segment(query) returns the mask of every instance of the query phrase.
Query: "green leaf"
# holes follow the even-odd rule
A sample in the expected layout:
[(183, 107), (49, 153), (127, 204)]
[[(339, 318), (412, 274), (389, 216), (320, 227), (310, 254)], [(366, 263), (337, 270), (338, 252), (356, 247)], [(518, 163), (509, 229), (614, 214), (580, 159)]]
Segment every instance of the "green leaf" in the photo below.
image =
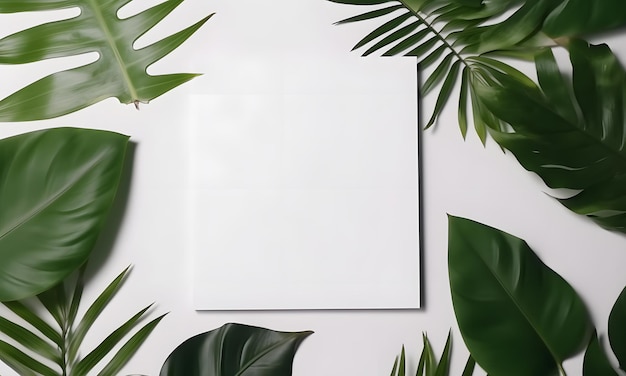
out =
[(445, 345), (444, 350), (437, 366), (434, 376), (449, 376), (449, 367), (451, 347), (451, 332), (449, 332), (447, 338)]
[(184, 0), (169, 0), (124, 20), (120, 19), (116, 13), (129, 1), (125, 0), (98, 1), (94, 0), (66, 0), (62, 1), (32, 0), (19, 2), (0, 2), (0, 13), (8, 13), (47, 10), (76, 7), (81, 11), (79, 16), (59, 21), (45, 23), (7, 36), (0, 40), (0, 64), (23, 64), (51, 58), (71, 56), (92, 52), (98, 53), (99, 58), (92, 63), (52, 74), (23, 88), (0, 101), (0, 121), (25, 121), (52, 118), (76, 111), (110, 97), (115, 97), (122, 103), (146, 103), (196, 76), (195, 74), (173, 74), (153, 76), (147, 74), (146, 68), (174, 50), (204, 24), (211, 16), (206, 17), (189, 27), (139, 50), (133, 48), (134, 42), (176, 8)]
[[(623, 193), (626, 188), (626, 124), (624, 115), (626, 108), (626, 72), (606, 45), (594, 46), (581, 42), (572, 42), (569, 47), (573, 67), (572, 92), (568, 97), (571, 102), (569, 107), (577, 109), (577, 115), (565, 117), (561, 115), (565, 105), (554, 99), (556, 94), (545, 95), (538, 87), (531, 87), (501, 72), (493, 71), (494, 82), (482, 84), (476, 80), (473, 86), (481, 102), (496, 116), (510, 125), (513, 132), (492, 132), (493, 138), (503, 147), (511, 151), (525, 168), (538, 174), (550, 188), (566, 188), (580, 191), (570, 197), (559, 201), (571, 210), (589, 217), (605, 228), (626, 232), (626, 197)], [(543, 84), (561, 81), (561, 73), (543, 68), (541, 72)], [(546, 93), (556, 90), (541, 87)], [(570, 90), (568, 85), (559, 90)], [(544, 76), (559, 76), (548, 79)]]
[(626, 288), (624, 288), (614, 304), (610, 313), (608, 323), (608, 336), (611, 347), (618, 360), (621, 369), (626, 369), (626, 292)]
[(552, 270), (542, 263), (524, 241), (511, 235), (467, 219), (449, 216), (449, 271), (452, 300), (457, 321), (465, 342), (473, 357), (484, 370), (493, 375), (522, 376), (555, 374), (563, 361), (577, 353), (587, 342), (592, 329), (588, 315), (583, 303), (571, 286)]
[(472, 376), (474, 372), (475, 366), (475, 361), (471, 355), (472, 354), (470, 354), (466, 362), (463, 372), (461, 376)]
[(36, 375), (41, 376), (58, 376), (57, 372), (30, 356), (18, 349), (12, 345), (0, 340), (0, 359), (15, 370), (22, 376)]
[(17, 300), (36, 295), (58, 284), (73, 271), (83, 264), (92, 250), (113, 201), (120, 179), (128, 137), (111, 132), (70, 128), (58, 128), (24, 134), (0, 140), (0, 208), (0, 257), (0, 301)]
[(141, 321), (145, 314), (152, 305), (150, 305), (141, 310), (129, 319), (108, 336), (93, 350), (77, 363), (73, 369), (73, 375), (75, 376), (88, 375), (91, 370), (106, 356), (113, 350), (115, 346), (121, 342), (123, 338), (133, 330)]
[(165, 362), (159, 376), (228, 376), (253, 374), (257, 376), (290, 376), (292, 372), (292, 366), (293, 358), (301, 342), (313, 332), (308, 331), (291, 333), (273, 331), (267, 329), (237, 324), (226, 324), (220, 328), (195, 336), (185, 341), (172, 352)]
[(10, 302), (2, 302), (6, 307), (27, 323), (31, 325), (46, 337), (59, 346), (62, 344), (62, 336), (53, 328), (23, 303), (19, 301), (12, 301)]
[(600, 375), (605, 376), (619, 376), (612, 367), (603, 350), (599, 342), (596, 332), (594, 332), (588, 345), (584, 356), (583, 367), (583, 376), (596, 376)]
[(130, 338), (120, 349), (101, 371), (98, 375), (117, 375), (121, 369), (132, 357), (163, 318), (167, 314), (164, 314), (149, 322)]
[(27, 329), (3, 317), (0, 317), (0, 332), (11, 338), (21, 345), (25, 348), (56, 362), (56, 361), (60, 360), (56, 348), (46, 341)]
[(569, 0), (567, 1), (562, 1), (560, 6), (553, 10), (547, 18), (543, 26), (543, 31), (547, 34), (554, 38), (563, 37), (574, 37), (611, 30), (626, 25), (626, 2), (619, 0)]
[(424, 83), (421, 90), (423, 95), (427, 95), (429, 91), (433, 89), (437, 85), (441, 82), (449, 71), (450, 66), (454, 57), (452, 53), (446, 56), (437, 67)]
[(458, 109), (458, 121), (461, 133), (464, 139), (466, 137), (468, 125), (467, 120), (467, 116), (468, 96), (467, 92), (469, 83), (468, 82), (469, 68), (465, 67), (461, 73), (462, 77), (461, 83), (460, 90)]
[(130, 270), (130, 265), (116, 277), (103, 291), (90, 306), (85, 313), (72, 336), (68, 351), (68, 355), (69, 359), (74, 359), (78, 353), (78, 350), (81, 345), (84, 338), (101, 313), (117, 293), (122, 286)]
[(461, 61), (457, 60), (452, 66), (442, 85), (442, 87), (438, 97), (436, 101), (435, 107), (432, 114), (430, 119), (425, 127), (427, 128), (434, 124), (437, 118), (442, 111), (448, 101), (457, 78)]

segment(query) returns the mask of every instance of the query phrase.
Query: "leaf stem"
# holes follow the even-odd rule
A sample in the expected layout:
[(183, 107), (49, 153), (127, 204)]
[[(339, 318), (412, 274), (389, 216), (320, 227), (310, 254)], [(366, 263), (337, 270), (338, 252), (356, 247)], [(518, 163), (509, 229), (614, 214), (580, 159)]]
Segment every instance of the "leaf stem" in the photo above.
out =
[(426, 18), (420, 14), (418, 10), (413, 9), (408, 3), (407, 0), (398, 0), (405, 8), (409, 9), (418, 20), (426, 26), (435, 36), (438, 39), (456, 56), (458, 60), (462, 62), (465, 66), (469, 68), (469, 64), (465, 60), (460, 54), (446, 39)]

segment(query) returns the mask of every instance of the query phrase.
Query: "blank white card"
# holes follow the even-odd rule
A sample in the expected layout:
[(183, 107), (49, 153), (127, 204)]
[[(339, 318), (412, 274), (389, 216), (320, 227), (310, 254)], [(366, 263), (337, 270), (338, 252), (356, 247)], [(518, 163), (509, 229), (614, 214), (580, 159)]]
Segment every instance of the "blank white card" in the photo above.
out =
[(194, 301), (198, 310), (319, 309), (376, 309), (419, 308), (419, 247), (417, 86), (415, 59), (363, 57), (349, 51), (352, 45), (377, 25), (337, 27), (331, 22), (367, 10), (319, 0), (275, 0), (271, 2), (216, 0), (214, 38), (206, 46), (206, 65), (210, 68), (190, 104), (191, 201), (193, 229), (192, 242), (195, 271)]

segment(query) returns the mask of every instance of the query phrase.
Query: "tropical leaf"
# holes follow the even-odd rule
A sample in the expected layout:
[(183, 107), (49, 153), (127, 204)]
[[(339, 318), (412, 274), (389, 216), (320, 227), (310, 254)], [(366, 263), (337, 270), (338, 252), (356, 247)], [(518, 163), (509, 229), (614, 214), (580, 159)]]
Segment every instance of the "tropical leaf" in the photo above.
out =
[(292, 376), (292, 366), (293, 358), (301, 342), (313, 332), (308, 331), (302, 332), (278, 332), (267, 329), (239, 324), (226, 324), (220, 328), (192, 337), (181, 344), (172, 352), (165, 362), (159, 376), (230, 376), (234, 375), (277, 376)]
[(516, 376), (556, 374), (564, 360), (572, 356), (585, 346), (592, 330), (587, 312), (582, 302), (571, 286), (557, 274), (540, 261), (524, 241), (511, 235), (467, 219), (449, 216), (449, 271), (452, 299), (456, 318), (464, 340), (472, 356), (481, 367), (490, 374)]
[[(111, 352), (116, 351), (112, 358), (100, 367), (99, 375), (116, 375), (122, 367), (126, 364), (164, 316), (160, 316), (137, 329), (147, 315), (151, 305), (144, 308), (121, 325), (83, 358), (79, 357), (79, 349), (84, 350), (82, 343), (86, 328), (91, 328), (101, 311), (106, 307), (120, 287), (129, 272), (127, 267), (100, 295), (86, 312), (77, 327), (73, 325), (75, 317), (72, 309), (79, 306), (83, 288), (82, 267), (76, 278), (70, 278), (52, 289), (58, 291), (72, 287), (73, 291), (72, 298), (54, 302), (53, 297), (60, 297), (59, 293), (51, 294), (47, 292), (38, 296), (41, 306), (28, 307), (34, 302), (21, 302), (17, 301), (2, 303), (24, 320), (24, 324), (0, 317), (0, 333), (13, 340), (15, 346), (0, 340), (0, 360), (12, 368), (21, 375), (50, 375), (85, 376), (91, 373)], [(54, 327), (46, 323), (50, 318), (43, 316), (46, 312), (51, 316), (58, 310), (62, 314)], [(49, 360), (45, 364), (38, 360), (42, 355)], [(49, 367), (47, 363), (55, 364), (54, 368)], [(132, 336), (122, 345), (128, 335)], [(54, 345), (50, 344), (49, 339), (53, 340)]]
[(594, 332), (588, 345), (584, 356), (583, 367), (583, 376), (596, 376), (600, 375), (605, 376), (619, 376), (612, 367), (603, 350), (598, 339), (597, 333)]
[(617, 299), (610, 313), (608, 324), (608, 334), (611, 347), (618, 360), (621, 369), (626, 371), (626, 292), (626, 288), (624, 288)]
[(568, 45), (573, 69), (573, 80), (565, 80), (560, 72), (552, 54), (548, 52), (538, 55), (539, 64), (537, 64), (540, 87), (531, 84), (529, 80), (523, 82), (504, 73), (492, 70), (483, 75), (482, 81), (473, 81), (472, 86), (483, 105), (492, 113), (513, 128), (510, 132), (492, 130), (492, 136), (500, 145), (513, 153), (523, 167), (538, 174), (550, 188), (570, 188), (579, 193), (559, 201), (574, 212), (588, 216), (605, 228), (626, 232), (626, 197), (623, 193), (626, 188), (626, 131), (624, 114), (626, 97), (626, 72), (606, 45), (593, 46), (581, 41), (575, 41)]
[(578, 37), (595, 33), (602, 32), (622, 27), (626, 25), (626, 3), (621, 0), (570, 0), (565, 1), (548, 16), (543, 26), (544, 32), (554, 38), (561, 37)]
[[(482, 54), (509, 51), (535, 51), (538, 46), (554, 43), (546, 38), (536, 37), (547, 14), (559, 3), (553, 0), (541, 0), (525, 2), (518, 0), (483, 1), (473, 0), (390, 0), (386, 1), (354, 0), (328, 0), (337, 3), (368, 6), (368, 12), (336, 22), (342, 24), (375, 19), (380, 19), (383, 24), (357, 42), (353, 49), (365, 48), (364, 57), (380, 50), (383, 56), (403, 55), (417, 57), (418, 66), (422, 72), (432, 66), (421, 87), (423, 96), (438, 88), (437, 102), (425, 127), (433, 126), (458, 84), (459, 72), (462, 68), (462, 86), (459, 101), (459, 108), (466, 108), (474, 96), (468, 95), (467, 84), (469, 77), (476, 73), (472, 66), (484, 64), (479, 59), (469, 60)], [(467, 128), (467, 118), (464, 111), (459, 118), (459, 125), (464, 136)], [(480, 121), (477, 130), (483, 140), (486, 135)], [(474, 119), (484, 116), (485, 108)]]
[(422, 80), (421, 94), (426, 95), (438, 88), (437, 100), (425, 127), (434, 125), (458, 85), (458, 72), (462, 67), (458, 120), (461, 133), (465, 136), (468, 127), (467, 107), (471, 104), (474, 126), (480, 139), (485, 143), (489, 127), (502, 130), (502, 123), (483, 105), (474, 103), (478, 99), (467, 86), (473, 81), (482, 80), (484, 64), (510, 75), (513, 69), (501, 61), (491, 60), (499, 63), (497, 69), (483, 60), (486, 56), (531, 60), (545, 48), (565, 43), (571, 38), (605, 31), (626, 25), (626, 2), (619, 0), (493, 0), (489, 1), (469, 0), (328, 0), (337, 3), (367, 6), (368, 12), (336, 22), (342, 24), (376, 19), (383, 23), (357, 43), (353, 49), (364, 49), (364, 57), (380, 50), (383, 56), (401, 55), (417, 56), (419, 70), (427, 76)]
[(0, 13), (26, 12), (72, 8), (80, 8), (80, 15), (59, 21), (45, 23), (7, 36), (0, 40), (0, 64), (23, 64), (51, 58), (72, 56), (92, 52), (98, 52), (98, 59), (89, 64), (49, 75), (23, 88), (0, 101), (0, 121), (26, 121), (57, 117), (86, 107), (109, 97), (115, 97), (122, 103), (146, 103), (196, 76), (195, 74), (172, 74), (153, 76), (147, 74), (146, 68), (174, 50), (204, 24), (210, 15), (185, 29), (141, 49), (134, 49), (133, 43), (176, 8), (184, 0), (168, 0), (138, 14), (121, 20), (116, 13), (130, 0), (29, 0), (25, 1), (0, 1)]
[[(36, 295), (56, 285), (86, 261), (102, 228), (116, 193), (122, 171), (128, 137), (112, 132), (70, 128), (58, 128), (24, 134), (0, 140), (0, 245), (0, 301), (17, 300)], [(54, 317), (59, 318), (60, 312), (56, 312)]]

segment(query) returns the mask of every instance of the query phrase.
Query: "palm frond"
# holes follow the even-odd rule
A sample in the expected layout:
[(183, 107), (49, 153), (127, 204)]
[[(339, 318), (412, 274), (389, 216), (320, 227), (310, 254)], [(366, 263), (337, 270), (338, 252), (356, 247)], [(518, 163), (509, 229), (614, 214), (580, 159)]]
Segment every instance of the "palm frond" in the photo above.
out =
[[(451, 333), (449, 331), (446, 342), (441, 358), (437, 361), (430, 341), (424, 332), (422, 336), (423, 345), (417, 367), (416, 376), (448, 376), (450, 368), (451, 346)], [(396, 357), (392, 369), (391, 376), (405, 376), (406, 372), (406, 358), (404, 345), (402, 348), (400, 355)], [(474, 360), (470, 357), (466, 366), (466, 370), (463, 375), (471, 376), (474, 366), (470, 362)]]
[[(329, 0), (337, 3), (368, 6), (369, 11), (337, 22), (337, 24), (345, 24), (367, 20), (380, 19), (382, 24), (358, 42), (353, 49), (365, 48), (364, 57), (380, 50), (383, 56), (416, 56), (419, 70), (428, 74), (420, 88), (422, 96), (436, 89), (440, 90), (434, 108), (424, 127), (428, 128), (434, 124), (454, 91), (460, 77), (463, 84), (459, 100), (466, 103), (459, 103), (459, 107), (466, 108), (473, 96), (468, 94), (467, 84), (474, 71), (470, 66), (485, 63), (478, 58), (483, 54), (517, 50), (530, 38), (536, 35), (543, 21), (555, 6), (555, 1), (543, 0), (525, 3), (520, 0), (487, 1), (469, 0), (397, 0), (381, 1), (359, 0)], [(467, 129), (466, 111), (459, 117), (459, 125), (464, 136)], [(479, 122), (477, 129), (482, 140), (487, 134), (483, 122)], [(495, 19), (513, 11), (511, 15), (499, 22), (493, 23)], [(477, 117), (484, 116), (485, 109)], [(545, 44), (546, 39), (538, 38)], [(532, 47), (536, 49), (537, 42)]]
[[(102, 366), (99, 374), (115, 375), (130, 359), (162, 319), (164, 315), (157, 317), (136, 330), (147, 315), (152, 305), (143, 308), (117, 328), (98, 345), (81, 358), (82, 342), (87, 333), (114, 296), (118, 292), (130, 269), (126, 269), (111, 282), (89, 307), (79, 322), (75, 325), (84, 286), (83, 276), (84, 267), (78, 271), (75, 278), (69, 278), (58, 286), (40, 295), (28, 303), (39, 303), (39, 307), (30, 308), (27, 302), (14, 301), (2, 303), (11, 311), (16, 314), (19, 320), (10, 320), (0, 316), (0, 332), (13, 343), (0, 340), (0, 360), (12, 368), (21, 375), (44, 375), (57, 376), (61, 374), (71, 376), (86, 376), (108, 356), (117, 349), (116, 353)], [(70, 300), (65, 292), (69, 286), (73, 292)], [(52, 319), (57, 325), (47, 324)], [(49, 318), (41, 317), (48, 314)]]
[(96, 1), (92, 0), (31, 0), (27, 1), (0, 1), (0, 13), (11, 13), (73, 8), (80, 8), (80, 15), (59, 21), (45, 23), (10, 35), (0, 39), (0, 64), (23, 64), (52, 58), (73, 56), (93, 52), (99, 53), (97, 60), (89, 64), (49, 75), (23, 88), (0, 101), (0, 121), (19, 121), (38, 120), (60, 116), (81, 109), (110, 97), (115, 97), (122, 103), (146, 103), (196, 76), (195, 74), (172, 74), (153, 76), (146, 73), (147, 67), (173, 51), (200, 28), (211, 16), (204, 17), (194, 24), (174, 34), (141, 49), (133, 48), (134, 42), (174, 10), (184, 0), (168, 0), (126, 19), (120, 19), (117, 13), (129, 0)]

